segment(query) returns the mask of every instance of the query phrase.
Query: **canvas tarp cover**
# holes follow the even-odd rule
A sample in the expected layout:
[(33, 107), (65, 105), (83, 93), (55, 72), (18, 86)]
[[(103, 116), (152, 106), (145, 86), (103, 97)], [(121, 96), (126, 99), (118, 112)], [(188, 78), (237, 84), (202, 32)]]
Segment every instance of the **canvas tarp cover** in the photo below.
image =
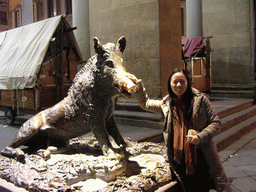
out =
[(35, 84), (41, 65), (43, 61), (48, 48), (52, 37), (61, 20), (62, 15), (48, 19), (44, 20), (31, 24), (0, 33), (0, 89), (7, 89), (9, 90), (16, 89), (33, 88)]

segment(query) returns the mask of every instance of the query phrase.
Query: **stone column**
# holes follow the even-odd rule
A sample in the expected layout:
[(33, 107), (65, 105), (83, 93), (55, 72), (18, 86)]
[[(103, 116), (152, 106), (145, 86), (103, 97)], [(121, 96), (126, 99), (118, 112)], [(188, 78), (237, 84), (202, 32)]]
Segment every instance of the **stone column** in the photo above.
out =
[(33, 23), (33, 4), (32, 0), (22, 0), (22, 26)]
[(159, 48), (160, 54), (161, 80), (161, 96), (163, 97), (168, 94), (167, 83), (170, 75), (172, 71), (176, 68), (182, 68), (182, 60), (181, 51), (182, 47), (181, 42), (181, 22), (177, 22), (181, 20), (181, 14), (180, 1), (158, 0), (159, 6), (159, 32), (160, 38), (159, 36), (160, 42)]
[(90, 58), (90, 34), (89, 15), (89, 0), (73, 0), (72, 3), (72, 18), (73, 26), (78, 28), (74, 31), (74, 33), (79, 47), (82, 54), (83, 61), (84, 60), (86, 60)]
[(187, 0), (186, 2), (186, 6), (187, 30), (187, 38), (192, 38), (198, 36), (202, 36), (202, 0)]

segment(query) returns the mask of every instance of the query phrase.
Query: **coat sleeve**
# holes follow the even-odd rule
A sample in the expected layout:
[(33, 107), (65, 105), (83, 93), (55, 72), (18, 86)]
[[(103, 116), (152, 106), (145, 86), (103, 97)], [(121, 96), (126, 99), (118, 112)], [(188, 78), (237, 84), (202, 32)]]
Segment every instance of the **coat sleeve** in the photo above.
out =
[[(200, 133), (198, 133), (198, 137), (200, 138), (202, 143), (208, 142), (210, 140), (215, 136), (217, 135), (221, 127), (221, 124), (220, 119), (216, 113), (210, 101), (207, 96), (204, 96), (203, 98), (202, 107), (204, 108), (200, 111), (204, 111), (206, 116), (207, 123), (205, 127), (204, 127)], [(197, 117), (200, 118), (200, 117), (201, 116)]]
[(162, 111), (162, 107), (163, 101), (161, 100), (157, 100), (149, 99), (149, 97), (144, 86), (142, 82), (142, 80), (138, 80), (137, 85), (137, 90), (136, 94), (138, 102), (141, 107), (142, 108), (147, 111), (153, 112), (161, 114), (163, 113)]

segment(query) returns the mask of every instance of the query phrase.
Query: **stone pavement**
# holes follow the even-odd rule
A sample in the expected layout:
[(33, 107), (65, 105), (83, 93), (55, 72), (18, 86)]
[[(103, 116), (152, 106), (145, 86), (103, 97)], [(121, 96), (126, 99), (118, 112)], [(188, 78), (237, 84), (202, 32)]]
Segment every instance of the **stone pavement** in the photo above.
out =
[(243, 137), (238, 141), (229, 147), (219, 153), (223, 162), (223, 165), (225, 169), (227, 176), (232, 180), (231, 184), (232, 186), (233, 192), (256, 192), (256, 129), (247, 135)]

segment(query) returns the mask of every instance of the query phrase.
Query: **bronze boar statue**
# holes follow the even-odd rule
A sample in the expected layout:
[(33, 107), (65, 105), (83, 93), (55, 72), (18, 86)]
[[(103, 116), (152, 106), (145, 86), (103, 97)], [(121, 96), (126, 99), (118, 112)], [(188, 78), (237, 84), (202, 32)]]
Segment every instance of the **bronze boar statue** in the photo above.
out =
[(110, 134), (118, 145), (123, 149), (127, 146), (117, 127), (113, 113), (115, 104), (114, 100), (121, 95), (126, 98), (130, 98), (132, 92), (136, 92), (136, 86), (126, 75), (126, 71), (123, 65), (122, 55), (126, 45), (126, 40), (123, 35), (118, 41), (116, 45), (112, 43), (108, 43), (103, 46), (97, 38), (93, 39), (96, 55), (90, 58), (81, 70), (77, 74), (65, 98), (54, 106), (43, 111), (37, 114), (25, 122), (21, 127), (12, 143), (1, 152), (2, 155), (25, 160), (24, 152), (19, 147), (23, 145), (33, 149), (44, 157), (49, 156), (49, 153), (61, 153), (68, 149), (69, 145), (69, 139), (81, 136), (91, 131), (93, 132), (102, 150), (103, 154), (111, 158), (120, 158), (120, 150), (114, 149), (109, 139)]

